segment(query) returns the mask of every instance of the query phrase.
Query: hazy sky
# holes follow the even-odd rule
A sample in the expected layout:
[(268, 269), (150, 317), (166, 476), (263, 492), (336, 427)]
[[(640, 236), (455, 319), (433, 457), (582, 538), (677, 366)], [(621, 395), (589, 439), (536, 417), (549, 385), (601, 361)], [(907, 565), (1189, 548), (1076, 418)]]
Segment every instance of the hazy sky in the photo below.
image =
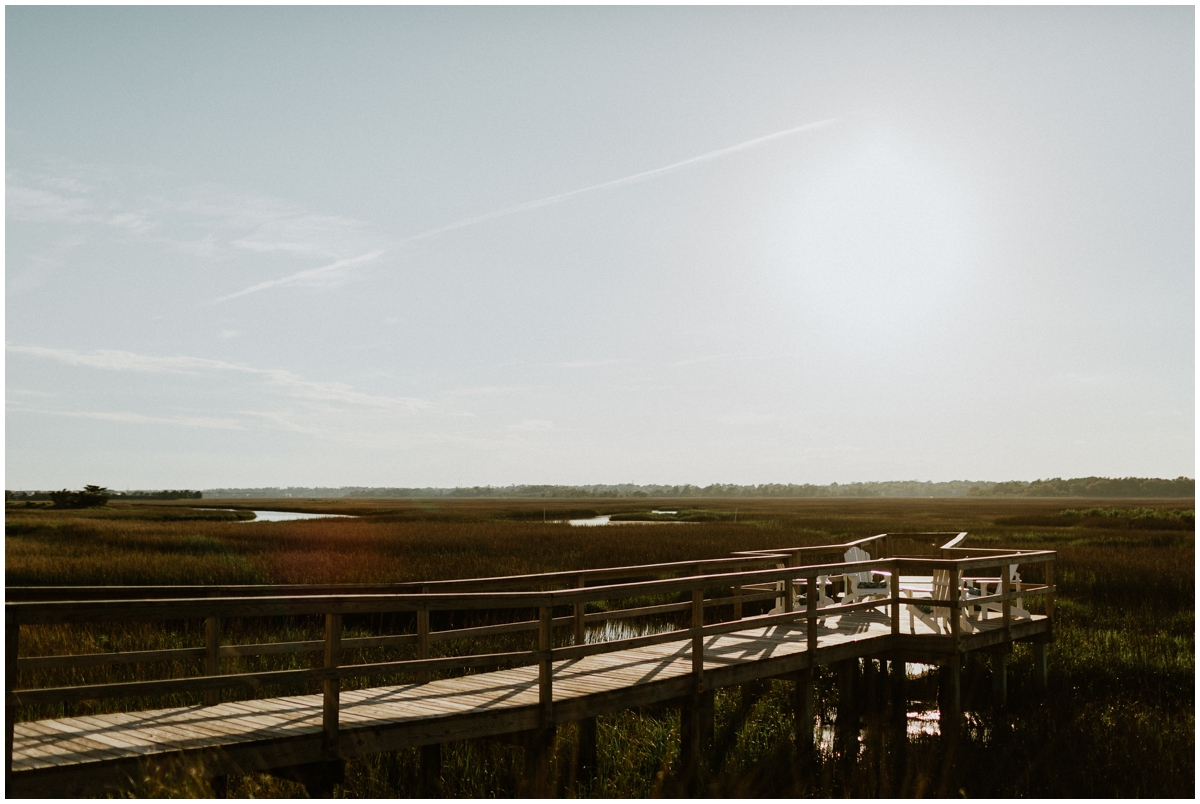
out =
[(1190, 8), (122, 8), (6, 8), (6, 487), (196, 488), (273, 485), (461, 485), (527, 483), (733, 483), (1195, 475), (1194, 9)]

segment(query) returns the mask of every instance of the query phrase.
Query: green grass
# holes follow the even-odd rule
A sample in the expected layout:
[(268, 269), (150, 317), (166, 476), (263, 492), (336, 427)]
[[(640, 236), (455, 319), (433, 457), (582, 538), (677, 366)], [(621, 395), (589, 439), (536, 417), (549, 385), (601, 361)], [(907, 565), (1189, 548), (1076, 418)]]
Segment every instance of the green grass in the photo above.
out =
[[(927, 738), (896, 742), (871, 710), (864, 715), (862, 747), (847, 757), (827, 749), (808, 765), (794, 759), (789, 683), (777, 679), (735, 733), (728, 728), (740, 701), (738, 689), (716, 693), (717, 733), (725, 735), (726, 759), (709, 780), (709, 794), (745, 796), (1194, 796), (1194, 512), (1177, 501), (1093, 501), (1065, 510), (1069, 500), (752, 500), (678, 501), (279, 501), (274, 506), (239, 500), (228, 507), (268, 507), (360, 514), (359, 519), (243, 524), (238, 513), (193, 510), (182, 504), (124, 505), (78, 512), (26, 507), (6, 510), (6, 581), (8, 585), (362, 582), (468, 577), (727, 556), (731, 551), (842, 541), (883, 532), (968, 530), (968, 545), (1056, 549), (1057, 619), (1048, 694), (1034, 689), (1030, 650), (1018, 644), (1010, 665), (1010, 706), (1002, 713), (992, 706), (986, 659), (971, 659), (964, 676), (964, 704), (972, 723), (959, 740)], [(599, 718), (599, 774), (590, 786), (571, 781), (574, 729), (560, 728), (554, 770), (558, 793), (621, 798), (678, 794), (678, 713), (666, 707)], [(173, 624), (23, 628), (21, 655), (202, 645), (199, 622)], [(449, 743), (443, 751), (446, 795), (480, 797), (516, 795), (522, 769), (522, 749), (490, 741)], [(351, 760), (339, 796), (413, 796), (418, 788), (415, 750)], [(42, 672), (21, 682), (36, 686), (196, 674), (200, 663)], [(597, 514), (644, 516), (653, 508), (705, 515), (708, 520), (686, 526), (626, 526), (580, 529), (540, 521)], [(202, 795), (208, 791), (203, 770), (169, 763), (147, 769), (135, 792), (149, 796)], [(320, 622), (297, 619), (226, 623), (226, 639), (243, 642), (318, 638)], [(232, 778), (230, 796), (302, 796), (302, 787), (259, 774)], [(91, 703), (27, 713), (35, 717), (195, 702), (180, 697)], [(818, 677), (816, 700), (819, 725), (837, 724), (834, 676), (827, 670)], [(229, 670), (310, 666), (313, 657), (301, 655), (227, 661)], [(912, 708), (933, 707), (937, 684), (932, 677), (911, 682)], [(347, 635), (373, 633), (383, 622), (349, 623)], [(505, 649), (528, 648), (530, 635), (495, 641)], [(404, 655), (380, 650), (355, 657), (366, 662)]]

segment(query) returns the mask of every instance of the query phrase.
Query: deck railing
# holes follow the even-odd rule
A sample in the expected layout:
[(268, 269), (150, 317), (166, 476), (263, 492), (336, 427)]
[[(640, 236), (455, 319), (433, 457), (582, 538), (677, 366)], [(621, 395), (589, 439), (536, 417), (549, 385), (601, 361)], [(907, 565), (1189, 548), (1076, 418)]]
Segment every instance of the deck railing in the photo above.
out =
[[(303, 594), (109, 600), (29, 600), (6, 603), (6, 692), (7, 758), (11, 769), (13, 730), (19, 708), (146, 695), (203, 693), (207, 704), (216, 704), (223, 689), (253, 690), (284, 682), (320, 682), (324, 701), (322, 723), (329, 750), (336, 753), (341, 681), (413, 673), (420, 683), (438, 671), (464, 671), (486, 667), (538, 665), (539, 710), (545, 723), (553, 722), (553, 662), (672, 642), (691, 642), (693, 690), (703, 691), (705, 638), (752, 628), (805, 622), (804, 636), (810, 662), (816, 662), (822, 618), (874, 609), (889, 615), (892, 636), (901, 636), (901, 611), (915, 605), (948, 609), (949, 635), (935, 636), (957, 651), (960, 616), (964, 608), (999, 603), (1006, 638), (1012, 626), (1012, 600), (1044, 595), (1047, 614), (1053, 616), (1053, 551), (979, 551), (947, 547), (955, 555), (943, 558), (891, 556), (856, 562), (804, 563), (804, 559), (887, 538), (883, 535), (842, 545), (798, 548), (730, 559), (524, 576), (530, 584), (561, 585), (560, 589), (509, 591), (461, 591), (508, 584), (509, 578), (418, 584), (429, 591), (339, 594)], [(17, 658), (21, 626), (80, 623), (204, 620), (206, 643), (202, 648)], [(17, 690), (17, 671), (203, 658), (205, 676)], [(322, 615), (325, 629), (322, 640), (256, 645), (220, 645), (221, 621), (231, 618), (266, 618)], [(832, 577), (867, 571), (889, 573), (893, 579), (888, 597), (818, 607), (817, 585)], [(586, 625), (612, 619), (686, 614), (691, 625), (659, 633), (586, 643)], [(532, 649), (431, 658), (430, 645), (440, 640), (491, 637), (536, 629), (537, 643)], [(220, 674), (220, 658), (320, 650), (324, 660), (315, 668)], [(405, 613), (416, 614), (417, 633), (346, 638), (342, 634), (345, 616)], [(430, 630), (430, 612), (517, 612), (537, 610), (537, 619), (439, 631)], [(901, 598), (899, 578), (948, 573), (948, 599)], [(416, 644), (417, 659), (346, 664), (342, 655), (348, 649)], [(804, 608), (796, 611), (791, 593), (782, 612), (744, 616), (741, 603), (774, 599), (778, 583), (804, 590)], [(963, 601), (958, 593), (967, 573), (998, 569), (999, 592)], [(1045, 564), (1044, 584), (1009, 584), (1010, 567), (1015, 564)], [(683, 596), (684, 601), (587, 612), (586, 607), (657, 596)], [(589, 586), (586, 582), (639, 573), (689, 572), (681, 577)], [(571, 644), (555, 647), (555, 629), (570, 628)], [(725, 609), (732, 618), (706, 624), (706, 613)], [(765, 569), (744, 569), (761, 563), (786, 564)]]

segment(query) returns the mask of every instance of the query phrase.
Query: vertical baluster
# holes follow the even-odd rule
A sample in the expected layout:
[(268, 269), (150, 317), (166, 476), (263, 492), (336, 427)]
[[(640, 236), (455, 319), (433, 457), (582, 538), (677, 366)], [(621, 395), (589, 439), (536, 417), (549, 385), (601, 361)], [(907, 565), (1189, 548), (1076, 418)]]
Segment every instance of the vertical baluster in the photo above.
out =
[(950, 582), (949, 586), (950, 616), (950, 635), (957, 645), (959, 639), (961, 610), (959, 588), (961, 581), (961, 570), (956, 564), (949, 572)]
[[(205, 621), (205, 676), (220, 676), (220, 658), (219, 653), (221, 637), (221, 625), (220, 618), (214, 617), (208, 617)], [(204, 691), (204, 706), (211, 706), (220, 702), (221, 690), (217, 689), (212, 689)]]
[(697, 693), (703, 691), (703, 635), (701, 630), (704, 624), (704, 612), (703, 608), (704, 590), (701, 588), (692, 590), (691, 624), (692, 628), (692, 669)]
[(6, 625), (5, 654), (6, 698), (5, 704), (6, 724), (6, 792), (11, 788), (14, 736), (17, 705), (14, 692), (18, 682), (18, 666), (19, 624), (8, 621)]
[(1054, 616), (1054, 561), (1045, 562), (1045, 583), (1048, 588), (1045, 597), (1046, 615), (1053, 623)]
[[(795, 580), (790, 574), (785, 581), (784, 611), (789, 613), (794, 611), (795, 607)], [(798, 562), (798, 557), (796, 553), (790, 553), (787, 562), (788, 567), (796, 567)]]
[(1007, 642), (1011, 640), (1011, 579), (1010, 573), (1012, 568), (1008, 565), (1003, 565), (1001, 569), (1002, 613), (1002, 621), (1005, 640)]
[[(423, 605), (417, 610), (418, 659), (424, 660), (430, 658), (430, 614), (428, 609)], [(422, 684), (430, 681), (430, 673), (428, 669), (417, 670), (417, 682)]]
[(815, 655), (818, 645), (817, 609), (818, 595), (817, 591), (818, 577), (815, 573), (806, 576), (806, 610), (807, 622), (806, 645), (809, 657), (810, 666), (815, 666), (816, 662)]
[[(586, 602), (581, 601), (574, 604), (574, 645), (581, 645), (585, 644), (586, 629), (585, 616)], [(585, 577), (581, 574), (576, 577), (576, 588), (583, 588), (585, 585)]]
[(552, 706), (553, 702), (552, 675), (552, 660), (550, 652), (553, 646), (552, 641), (552, 606), (542, 606), (539, 611), (538, 647), (539, 657), (538, 663), (539, 669), (539, 703), (542, 711), (543, 727), (549, 727), (553, 722)]
[(894, 637), (900, 634), (900, 564), (899, 560), (893, 559), (891, 567), (892, 572), (890, 586), (891, 608), (891, 632)]
[[(326, 752), (332, 757), (336, 757), (338, 752), (338, 731), (340, 688), (340, 678), (331, 678), (323, 681), (323, 728)], [(326, 614), (324, 668), (335, 669), (339, 667), (342, 629), (342, 616), (337, 614)]]
[(733, 598), (734, 596), (733, 607), (734, 610), (733, 615), (735, 620), (739, 620), (743, 619), (743, 608), (742, 597), (743, 591), (740, 585), (733, 586)]

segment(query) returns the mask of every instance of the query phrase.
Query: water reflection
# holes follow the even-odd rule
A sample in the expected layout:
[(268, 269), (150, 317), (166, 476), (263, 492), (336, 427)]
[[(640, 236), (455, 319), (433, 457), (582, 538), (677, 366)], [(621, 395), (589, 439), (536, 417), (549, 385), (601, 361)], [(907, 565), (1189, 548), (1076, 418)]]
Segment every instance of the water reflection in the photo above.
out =
[(609, 620), (598, 626), (589, 627), (585, 635), (585, 643), (590, 644), (658, 634), (674, 630), (678, 627), (669, 623), (636, 623), (625, 620)]
[(607, 525), (611, 522), (609, 514), (595, 517), (582, 519), (576, 519), (568, 520), (569, 524), (573, 526), (598, 526)]
[[(254, 515), (254, 519), (248, 520), (239, 520), (243, 522), (275, 522), (314, 519), (335, 518), (353, 518), (352, 515), (346, 515), (315, 513), (304, 513), (280, 511), (253, 510), (249, 512)], [(246, 509), (220, 508), (196, 508), (195, 510), (242, 512)]]

